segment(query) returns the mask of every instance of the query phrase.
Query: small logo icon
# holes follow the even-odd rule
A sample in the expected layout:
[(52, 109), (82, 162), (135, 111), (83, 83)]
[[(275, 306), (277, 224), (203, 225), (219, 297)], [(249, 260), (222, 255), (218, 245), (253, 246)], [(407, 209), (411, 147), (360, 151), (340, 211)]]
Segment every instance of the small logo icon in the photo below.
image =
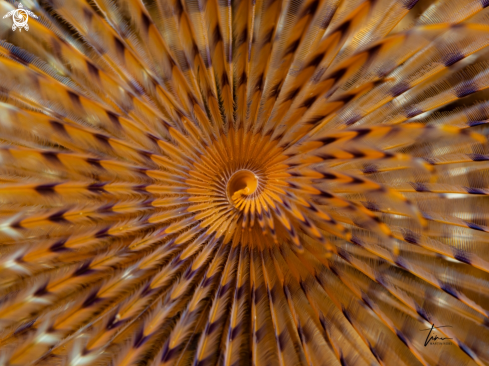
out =
[(19, 3), (18, 8), (9, 12), (4, 16), (3, 17), (4, 19), (8, 17), (12, 16), (13, 23), (12, 30), (14, 31), (18, 28), (20, 33), (23, 27), (27, 32), (29, 30), (28, 21), (29, 15), (34, 18), (37, 19), (39, 18), (32, 12), (28, 10), (23, 8), (23, 4)]

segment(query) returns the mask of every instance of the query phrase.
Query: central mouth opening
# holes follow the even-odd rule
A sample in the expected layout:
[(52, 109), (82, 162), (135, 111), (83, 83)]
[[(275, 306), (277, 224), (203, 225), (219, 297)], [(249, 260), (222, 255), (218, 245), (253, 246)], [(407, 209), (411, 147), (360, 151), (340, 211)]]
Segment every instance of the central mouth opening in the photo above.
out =
[(258, 177), (252, 172), (248, 170), (241, 170), (234, 173), (229, 180), (227, 184), (227, 191), (228, 197), (232, 202), (244, 195), (246, 196), (251, 195), (257, 190), (258, 184)]

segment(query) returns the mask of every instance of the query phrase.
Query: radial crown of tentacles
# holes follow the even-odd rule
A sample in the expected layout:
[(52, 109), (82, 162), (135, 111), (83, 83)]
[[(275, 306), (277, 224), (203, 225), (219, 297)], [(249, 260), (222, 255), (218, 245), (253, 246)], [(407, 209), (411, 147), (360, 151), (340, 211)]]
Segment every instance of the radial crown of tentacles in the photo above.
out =
[[(489, 365), (489, 212), (488, 89), (489, 1), (478, 0), (25, 0), (22, 5), (40, 18), (29, 20), (29, 32), (12, 32), (10, 17), (0, 23), (0, 366), (261, 365)], [(17, 8), (17, 1), (0, 1), (1, 15)]]

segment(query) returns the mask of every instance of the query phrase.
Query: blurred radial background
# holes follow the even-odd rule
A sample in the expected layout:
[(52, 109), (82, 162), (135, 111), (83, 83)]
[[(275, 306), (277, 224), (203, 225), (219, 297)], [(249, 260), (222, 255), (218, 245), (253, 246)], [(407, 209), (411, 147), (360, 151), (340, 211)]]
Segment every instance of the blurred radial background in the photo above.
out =
[[(489, 146), (487, 141), (489, 114), (489, 0), (85, 0), (26, 0), (21, 4), (40, 18), (29, 17), (29, 30), (12, 30), (12, 16), (0, 20), (0, 366), (69, 366), (190, 365), (194, 366), (385, 365), (489, 365)], [(19, 2), (0, 0), (0, 16), (17, 9)]]

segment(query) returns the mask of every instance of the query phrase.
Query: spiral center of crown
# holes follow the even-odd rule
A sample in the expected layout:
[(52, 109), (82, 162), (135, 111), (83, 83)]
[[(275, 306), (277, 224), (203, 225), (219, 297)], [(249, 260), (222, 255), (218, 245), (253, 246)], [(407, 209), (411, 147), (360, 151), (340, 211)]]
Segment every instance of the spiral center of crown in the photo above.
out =
[(252, 171), (246, 170), (239, 170), (232, 175), (229, 180), (227, 184), (227, 191), (228, 199), (232, 202), (234, 202), (242, 196), (248, 196), (253, 194), (257, 190), (258, 184), (258, 178)]
[(207, 227), (209, 233), (215, 232), (225, 236), (225, 240), (253, 229), (260, 230), (265, 234), (268, 230), (273, 237), (277, 236), (271, 209), (277, 209), (276, 202), (281, 202), (280, 197), (285, 194), (284, 187), (288, 186), (286, 180), (290, 175), (286, 170), (290, 167), (283, 162), (289, 158), (282, 154), (282, 148), (277, 145), (277, 141), (270, 141), (269, 136), (245, 132), (242, 128), (238, 129), (230, 128), (227, 134), (222, 134), (218, 140), (210, 142), (199, 155), (188, 173), (188, 177), (185, 181), (187, 200), (193, 204), (188, 206), (188, 212), (193, 212), (195, 220), (200, 222), (199, 227)]

